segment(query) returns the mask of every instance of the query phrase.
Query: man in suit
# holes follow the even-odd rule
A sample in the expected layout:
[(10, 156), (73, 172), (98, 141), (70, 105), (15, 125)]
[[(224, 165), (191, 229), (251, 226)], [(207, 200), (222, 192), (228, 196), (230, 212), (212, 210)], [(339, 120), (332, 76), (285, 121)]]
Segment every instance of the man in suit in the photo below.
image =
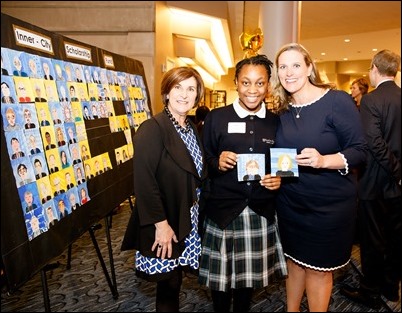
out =
[(43, 126), (50, 126), (50, 122), (47, 120), (47, 116), (46, 112), (44, 108), (40, 108), (40, 121), (41, 119), (40, 125)]
[(45, 139), (47, 143), (47, 144), (45, 148), (46, 150), (50, 150), (51, 149), (56, 148), (56, 145), (51, 142), (52, 139), (50, 134), (51, 133), (47, 132), (45, 134)]
[(35, 102), (47, 102), (47, 101), (42, 95), (42, 91), (39, 85), (35, 85), (35, 94), (36, 94), (35, 98)]
[(36, 174), (35, 176), (37, 180), (48, 175), (46, 173), (43, 169), (43, 167), (41, 161), (39, 159), (35, 159), (34, 162), (34, 166)]
[[(60, 178), (57, 176), (53, 178), (54, 195), (55, 196), (59, 195), (63, 193), (65, 193), (65, 191), (63, 188), (62, 190)], [(63, 203), (64, 205), (64, 202)]]
[(66, 208), (64, 200), (60, 199), (58, 202), (59, 218), (61, 219), (67, 216), (69, 213)]
[(44, 73), (44, 79), (47, 80), (54, 80), (54, 79), (50, 72), (50, 68), (49, 64), (45, 61), (42, 65)]
[(13, 154), (12, 153), (11, 159), (13, 160), (24, 157), (25, 155), (26, 154), (22, 151), (21, 150), (20, 143), (18, 139), (19, 138), (14, 137), (10, 139), (12, 140), (10, 141)]
[(391, 301), (399, 301), (399, 285), (401, 281), (401, 238), (402, 219), (401, 202), (401, 89), (396, 84), (394, 80), (400, 67), (400, 56), (388, 50), (382, 50), (373, 57), (369, 74), (371, 85), (376, 89), (362, 97), (361, 101), (360, 110), (369, 150), (365, 167), (361, 170), (359, 183), (358, 234), (360, 242), (360, 253), (363, 276), (357, 289), (346, 285), (340, 292), (353, 300), (363, 303), (375, 309), (380, 308), (380, 293)]
[(37, 207), (38, 206), (34, 203), (33, 202), (33, 193), (31, 191), (27, 190), (24, 194), (24, 199), (26, 203), (25, 213), (28, 213), (36, 209)]
[(43, 204), (48, 201), (52, 198), (49, 190), (47, 185), (42, 181), (41, 181), (39, 185), (41, 194), (42, 194), (42, 198), (41, 200), (42, 204)]
[(51, 173), (55, 173), (59, 171), (59, 169), (56, 163), (56, 158), (54, 154), (52, 152), (50, 155), (49, 153), (48, 162), (49, 172)]
[(25, 129), (29, 129), (36, 128), (36, 126), (32, 121), (32, 115), (31, 111), (27, 108), (25, 108), (23, 112), (24, 117), (25, 121), (25, 126), (24, 124)]
[(72, 191), (69, 196), (69, 200), (71, 209), (71, 212), (75, 210), (80, 207), (80, 204), (76, 201), (76, 197), (74, 193)]
[(53, 210), (51, 206), (50, 205), (47, 209), (46, 207), (46, 213), (48, 221), (48, 228), (49, 228), (53, 226), (58, 222), (58, 220), (54, 215)]

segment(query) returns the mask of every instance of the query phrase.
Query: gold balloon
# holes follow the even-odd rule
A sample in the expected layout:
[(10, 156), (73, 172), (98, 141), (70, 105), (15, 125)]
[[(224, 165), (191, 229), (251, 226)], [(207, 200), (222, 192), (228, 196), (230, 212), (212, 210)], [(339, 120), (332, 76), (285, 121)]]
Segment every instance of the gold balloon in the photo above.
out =
[(258, 28), (254, 31), (255, 32), (251, 34), (244, 32), (239, 36), (240, 46), (241, 44), (242, 50), (246, 52), (245, 53), (244, 58), (248, 58), (253, 56), (258, 55), (258, 51), (263, 45), (263, 38), (264, 40), (263, 34), (260, 28)]

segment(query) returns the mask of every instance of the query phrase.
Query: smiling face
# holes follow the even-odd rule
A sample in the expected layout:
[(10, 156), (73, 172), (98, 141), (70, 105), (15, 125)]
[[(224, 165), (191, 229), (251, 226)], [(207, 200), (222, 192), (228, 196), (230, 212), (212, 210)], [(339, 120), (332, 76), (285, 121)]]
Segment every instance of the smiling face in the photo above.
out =
[(169, 103), (168, 105), (171, 112), (177, 120), (179, 116), (183, 116), (187, 115), (188, 111), (194, 107), (197, 94), (197, 80), (193, 77), (184, 80), (176, 84), (170, 91), (168, 95), (169, 99)]
[(261, 108), (261, 104), (265, 98), (268, 90), (269, 77), (267, 71), (263, 65), (246, 64), (242, 68), (239, 73), (236, 82), (237, 86), (240, 105), (246, 110), (250, 112), (254, 112), (259, 110)]
[(304, 56), (299, 51), (295, 50), (289, 50), (283, 52), (278, 58), (278, 76), (281, 83), (284, 89), (288, 91), (289, 93), (294, 94), (302, 90), (309, 82), (308, 78), (311, 73), (312, 69), (312, 65), (308, 66), (305, 61)]

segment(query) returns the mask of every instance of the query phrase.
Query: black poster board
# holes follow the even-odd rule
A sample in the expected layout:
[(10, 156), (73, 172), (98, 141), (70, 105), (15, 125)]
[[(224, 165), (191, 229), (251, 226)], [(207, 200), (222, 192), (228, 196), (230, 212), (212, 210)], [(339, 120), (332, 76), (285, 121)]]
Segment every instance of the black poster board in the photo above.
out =
[[(32, 277), (54, 258), (58, 256), (94, 224), (111, 213), (113, 209), (133, 194), (133, 165), (130, 159), (118, 165), (115, 155), (115, 150), (127, 144), (130, 140), (125, 132), (117, 130), (112, 133), (109, 118), (101, 118), (84, 121), (91, 155), (97, 156), (108, 152), (111, 169), (88, 180), (86, 186), (91, 200), (61, 219), (55, 225), (33, 239), (28, 237), (27, 226), (21, 200), (21, 196), (16, 185), (15, 170), (10, 162), (9, 144), (5, 134), (4, 123), (2, 116), (0, 137), (1, 135), (1, 255), (9, 291), (15, 290)], [(83, 65), (94, 66), (119, 72), (137, 75), (142, 78), (142, 92), (144, 97), (141, 101), (143, 110), (144, 103), (147, 108), (147, 116), (151, 115), (149, 94), (142, 63), (138, 61), (97, 48), (40, 28), (2, 13), (1, 18), (2, 23), (1, 32), (1, 47), (24, 52), (52, 59), (61, 60)], [(134, 107), (131, 113), (125, 110), (127, 100), (115, 98), (112, 103), (115, 116), (122, 116), (136, 113)], [(83, 48), (91, 57), (86, 59), (77, 54), (78, 58), (72, 58), (67, 49), (70, 45)], [(131, 140), (137, 126), (131, 123), (128, 127), (131, 131)], [(30, 45), (30, 41), (39, 39), (36, 45)], [(39, 38), (45, 38), (42, 46)], [(19, 35), (27, 37), (17, 39)], [(146, 115), (141, 111), (141, 116)]]

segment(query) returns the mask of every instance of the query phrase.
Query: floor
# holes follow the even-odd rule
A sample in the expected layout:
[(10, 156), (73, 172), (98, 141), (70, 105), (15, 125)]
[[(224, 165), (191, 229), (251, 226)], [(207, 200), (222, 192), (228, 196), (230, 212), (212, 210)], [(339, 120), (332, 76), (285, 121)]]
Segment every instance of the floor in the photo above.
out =
[[(111, 289), (102, 270), (102, 264), (97, 256), (90, 232), (86, 232), (83, 236), (72, 245), (70, 266), (68, 270), (68, 249), (51, 263), (60, 265), (46, 271), (46, 278), (49, 302), (45, 303), (40, 272), (18, 290), (10, 294), (3, 288), (1, 295), (1, 312), (42, 312), (46, 311), (59, 312), (151, 312), (155, 311), (154, 301), (155, 291), (155, 285), (137, 278), (133, 268), (133, 251), (120, 251), (121, 242), (131, 210), (127, 200), (115, 212), (109, 221), (112, 252), (113, 250), (114, 276), (110, 270), (110, 263), (104, 221), (100, 223), (102, 227), (93, 231), (95, 237), (109, 273), (112, 288)], [(341, 271), (336, 272), (334, 276), (334, 287), (329, 308), (329, 312), (401, 312), (401, 302), (391, 302), (383, 300), (383, 304), (380, 310), (373, 310), (365, 306), (354, 303), (339, 294), (339, 288), (343, 283), (358, 284), (359, 270), (359, 249), (357, 244), (353, 249), (352, 264)], [(180, 312), (209, 312), (213, 311), (211, 299), (207, 289), (198, 285), (196, 276), (187, 273), (184, 279), (181, 293)], [(272, 284), (266, 288), (255, 291), (250, 312), (286, 312), (286, 306), (285, 287), (283, 282)], [(302, 303), (301, 312), (308, 312), (305, 298)], [(115, 289), (112, 281), (116, 281)]]

